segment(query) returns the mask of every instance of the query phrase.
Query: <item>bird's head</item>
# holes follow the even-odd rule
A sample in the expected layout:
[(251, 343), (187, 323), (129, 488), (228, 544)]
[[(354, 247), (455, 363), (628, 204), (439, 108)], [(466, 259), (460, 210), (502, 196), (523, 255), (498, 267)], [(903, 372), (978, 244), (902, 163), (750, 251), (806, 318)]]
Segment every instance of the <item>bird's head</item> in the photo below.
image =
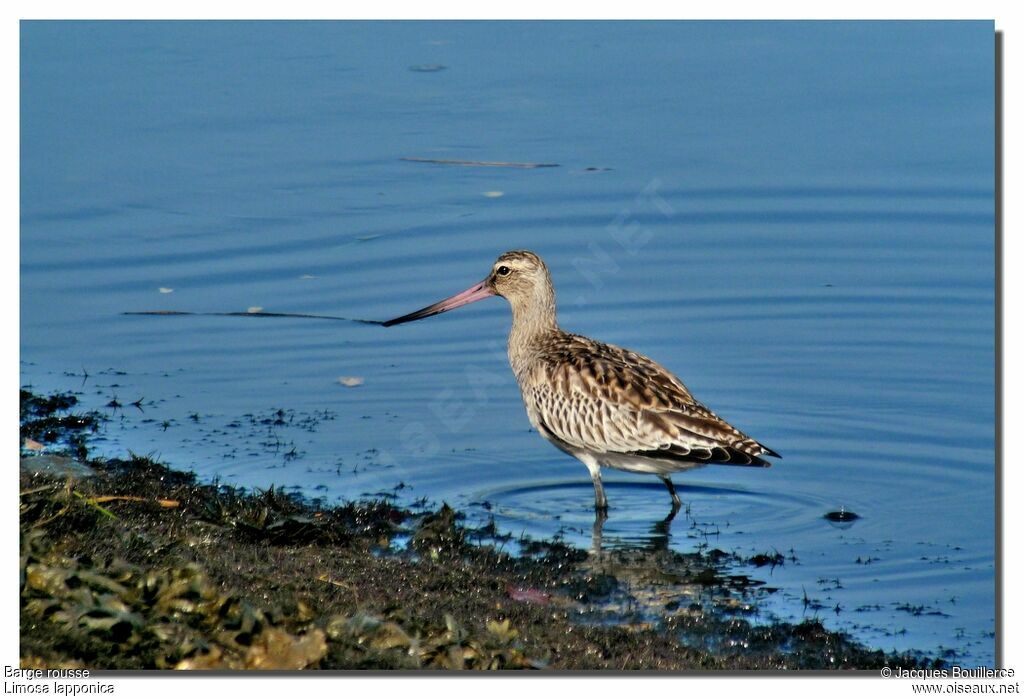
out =
[(549, 308), (553, 319), (554, 309), (554, 294), (548, 269), (539, 256), (529, 251), (517, 250), (502, 253), (493, 264), (489, 274), (484, 280), (457, 294), (412, 313), (384, 322), (384, 326), (395, 325), (439, 314), (453, 309), (495, 295), (501, 296), (508, 300), (516, 315), (535, 309), (546, 313)]

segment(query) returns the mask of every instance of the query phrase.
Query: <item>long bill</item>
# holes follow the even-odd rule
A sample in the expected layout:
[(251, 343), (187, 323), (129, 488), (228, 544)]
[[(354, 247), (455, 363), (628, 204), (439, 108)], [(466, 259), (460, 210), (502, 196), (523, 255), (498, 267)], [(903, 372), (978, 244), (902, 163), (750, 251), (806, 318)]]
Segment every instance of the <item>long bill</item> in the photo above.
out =
[(495, 295), (488, 285), (485, 280), (457, 294), (431, 305), (403, 316), (383, 322), (382, 325), (386, 327), (413, 321), (442, 313), (486, 298)]

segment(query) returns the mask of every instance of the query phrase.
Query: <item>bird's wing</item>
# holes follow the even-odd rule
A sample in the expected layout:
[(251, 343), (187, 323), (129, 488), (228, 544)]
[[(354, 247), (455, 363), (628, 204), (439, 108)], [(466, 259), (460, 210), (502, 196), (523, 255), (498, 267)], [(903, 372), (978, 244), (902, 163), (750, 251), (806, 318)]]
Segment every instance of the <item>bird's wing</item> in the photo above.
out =
[(654, 361), (637, 353), (567, 334), (560, 342), (547, 348), (532, 369), (536, 374), (523, 385), (524, 397), (545, 429), (568, 446), (596, 451), (686, 462), (765, 466), (770, 464), (761, 457), (778, 455), (733, 427), (695, 399), (681, 381)]

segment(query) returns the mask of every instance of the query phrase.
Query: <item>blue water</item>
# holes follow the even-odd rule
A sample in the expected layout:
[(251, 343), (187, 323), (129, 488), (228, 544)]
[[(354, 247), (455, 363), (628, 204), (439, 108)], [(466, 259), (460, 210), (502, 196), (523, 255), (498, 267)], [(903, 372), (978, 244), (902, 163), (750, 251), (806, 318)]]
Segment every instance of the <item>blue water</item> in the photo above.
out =
[[(500, 251), (527, 247), (542, 255), (553, 272), (563, 327), (643, 352), (678, 373), (701, 401), (786, 457), (769, 470), (713, 467), (675, 478), (688, 509), (663, 533), (669, 500), (658, 480), (613, 472), (605, 476), (611, 509), (601, 546), (711, 546), (748, 554), (782, 551), (790, 561), (752, 574), (781, 589), (765, 603), (764, 614), (796, 619), (815, 616), (883, 649), (914, 648), (978, 665), (994, 662), (994, 40), (992, 23), (27, 23), (22, 23), (21, 382), (40, 391), (73, 389), (112, 417), (95, 447), (103, 454), (152, 453), (174, 465), (252, 488), (282, 485), (334, 502), (386, 491), (402, 501), (448, 502), (502, 529), (592, 546), (592, 489), (585, 469), (531, 432), (502, 349), (510, 315), (500, 298), (415, 324), (390, 328), (327, 320), (201, 316), (125, 316), (123, 311), (274, 311), (384, 320), (420, 307), (479, 281)], [(402, 157), (553, 163), (552, 169), (465, 167), (404, 161)], [(834, 526), (822, 517), (843, 507), (862, 516), (850, 526)]]

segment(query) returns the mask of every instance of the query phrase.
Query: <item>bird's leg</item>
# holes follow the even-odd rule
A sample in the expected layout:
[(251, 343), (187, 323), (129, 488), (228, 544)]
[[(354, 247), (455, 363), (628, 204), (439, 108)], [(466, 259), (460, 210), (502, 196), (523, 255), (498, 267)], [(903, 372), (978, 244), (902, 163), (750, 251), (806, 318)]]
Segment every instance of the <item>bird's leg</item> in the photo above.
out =
[(674, 485), (668, 475), (659, 475), (659, 477), (666, 486), (670, 494), (673, 503), (671, 516), (674, 516), (680, 508), (682, 503), (676, 492)]
[(603, 515), (607, 515), (608, 505), (599, 471), (592, 474), (592, 480), (595, 491), (595, 510)]
[(595, 518), (592, 530), (592, 538), (591, 555), (600, 556), (602, 552), (603, 526), (607, 518), (607, 509), (597, 509), (595, 512)]
[(608, 505), (601, 480), (600, 465), (593, 457), (581, 458), (581, 459), (588, 469), (590, 473), (594, 487), (595, 493), (595, 510), (599, 513), (607, 513)]

